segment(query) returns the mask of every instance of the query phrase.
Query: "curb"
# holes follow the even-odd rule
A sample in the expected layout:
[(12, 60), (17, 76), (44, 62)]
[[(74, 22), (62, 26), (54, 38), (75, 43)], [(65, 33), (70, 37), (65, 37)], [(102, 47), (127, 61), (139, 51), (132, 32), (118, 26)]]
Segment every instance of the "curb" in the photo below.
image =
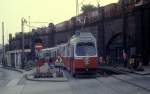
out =
[(68, 79), (62, 80), (58, 80), (56, 77), (56, 80), (52, 79), (41, 79), (31, 78), (27, 77), (32, 74), (25, 74), (24, 77), (25, 79), (30, 81), (34, 81), (47, 82), (68, 82)]
[(144, 76), (142, 75), (149, 75), (150, 73), (146, 73), (142, 74), (143, 73), (138, 73), (135, 71), (122, 69), (117, 67), (116, 68), (112, 67), (98, 67), (101, 69), (107, 69), (111, 70), (115, 72), (122, 73), (130, 73), (140, 75)]

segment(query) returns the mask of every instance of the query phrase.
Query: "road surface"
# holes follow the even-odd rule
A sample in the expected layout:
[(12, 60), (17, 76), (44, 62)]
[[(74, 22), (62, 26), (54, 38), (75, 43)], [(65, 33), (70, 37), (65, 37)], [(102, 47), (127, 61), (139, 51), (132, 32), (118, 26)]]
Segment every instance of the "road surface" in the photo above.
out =
[(150, 86), (149, 88), (150, 80), (150, 76), (142, 76), (131, 74), (127, 74), (117, 75), (106, 77), (88, 78), (73, 78), (66, 73), (67, 77), (69, 81), (67, 82), (43, 82), (29, 81), (22, 77), (24, 75), (17, 72), (5, 69), (0, 68), (0, 94), (150, 94)]

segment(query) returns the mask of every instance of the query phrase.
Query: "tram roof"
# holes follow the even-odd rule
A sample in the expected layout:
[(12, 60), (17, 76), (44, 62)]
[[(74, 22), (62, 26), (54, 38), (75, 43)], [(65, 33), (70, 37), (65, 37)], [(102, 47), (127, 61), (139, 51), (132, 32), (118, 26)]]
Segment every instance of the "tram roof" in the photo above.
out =
[(78, 35), (73, 35), (71, 39), (70, 40), (71, 43), (76, 43), (80, 41), (96, 41), (95, 37), (91, 34), (93, 33), (87, 32), (80, 32), (80, 34)]
[(54, 50), (55, 50), (59, 47), (53, 47), (49, 48), (42, 49), (43, 51)]
[(59, 47), (66, 46), (67, 44), (68, 43), (63, 43), (59, 45), (56, 46)]

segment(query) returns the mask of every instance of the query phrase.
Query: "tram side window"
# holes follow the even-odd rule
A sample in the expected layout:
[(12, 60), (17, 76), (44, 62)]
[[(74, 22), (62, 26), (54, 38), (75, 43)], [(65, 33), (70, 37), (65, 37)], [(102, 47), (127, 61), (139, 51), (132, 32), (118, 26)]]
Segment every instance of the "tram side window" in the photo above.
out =
[(71, 47), (67, 48), (69, 49), (69, 57), (71, 57)]
[(55, 52), (55, 58), (57, 58), (57, 49)]
[(58, 53), (57, 49), (56, 52), (56, 58), (58, 54)]
[(64, 55), (65, 56), (67, 56), (67, 48), (65, 46)]
[(71, 52), (71, 57), (74, 57), (74, 47), (72, 45), (71, 49), (70, 54)]
[(56, 52), (54, 52), (54, 56), (56, 59)]
[(67, 55), (69, 58), (70, 54), (70, 50), (68, 45), (67, 50)]
[(65, 47), (63, 47), (62, 54), (64, 57), (65, 53)]
[(49, 56), (51, 59), (51, 52), (49, 52)]
[[(49, 53), (45, 53), (44, 56), (46, 56), (46, 57), (49, 56)], [(46, 54), (47, 55), (45, 55), (45, 54)]]
[(52, 51), (51, 58), (54, 58), (54, 53)]

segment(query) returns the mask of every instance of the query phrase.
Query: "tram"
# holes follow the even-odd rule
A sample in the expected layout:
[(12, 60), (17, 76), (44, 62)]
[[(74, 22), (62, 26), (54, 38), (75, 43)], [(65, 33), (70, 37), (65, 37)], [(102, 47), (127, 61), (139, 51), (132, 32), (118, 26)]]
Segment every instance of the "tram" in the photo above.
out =
[(69, 70), (72, 75), (75, 76), (78, 74), (88, 73), (91, 74), (96, 74), (97, 64), (97, 46), (95, 37), (90, 33), (86, 32), (82, 32), (77, 35), (73, 35), (71, 39), (69, 40), (67, 44), (63, 45), (61, 49), (63, 49), (62, 52), (63, 50), (62, 56), (64, 64), (67, 70)]
[(49, 61), (51, 58), (52, 62), (56, 62), (55, 61), (58, 55), (58, 50), (57, 52), (58, 48), (56, 47), (51, 47), (53, 48), (48, 48), (42, 49), (42, 52), (45, 59)]
[(43, 53), (45, 58), (50, 58), (54, 60), (55, 60), (59, 57), (61, 57), (64, 67), (74, 76), (76, 76), (78, 74), (86, 74), (84, 73), (92, 74), (96, 74), (97, 64), (97, 46), (95, 37), (90, 33), (88, 32), (81, 32), (77, 34), (72, 36), (70, 40), (66, 43), (55, 46), (57, 47), (47, 48), (42, 50)]

